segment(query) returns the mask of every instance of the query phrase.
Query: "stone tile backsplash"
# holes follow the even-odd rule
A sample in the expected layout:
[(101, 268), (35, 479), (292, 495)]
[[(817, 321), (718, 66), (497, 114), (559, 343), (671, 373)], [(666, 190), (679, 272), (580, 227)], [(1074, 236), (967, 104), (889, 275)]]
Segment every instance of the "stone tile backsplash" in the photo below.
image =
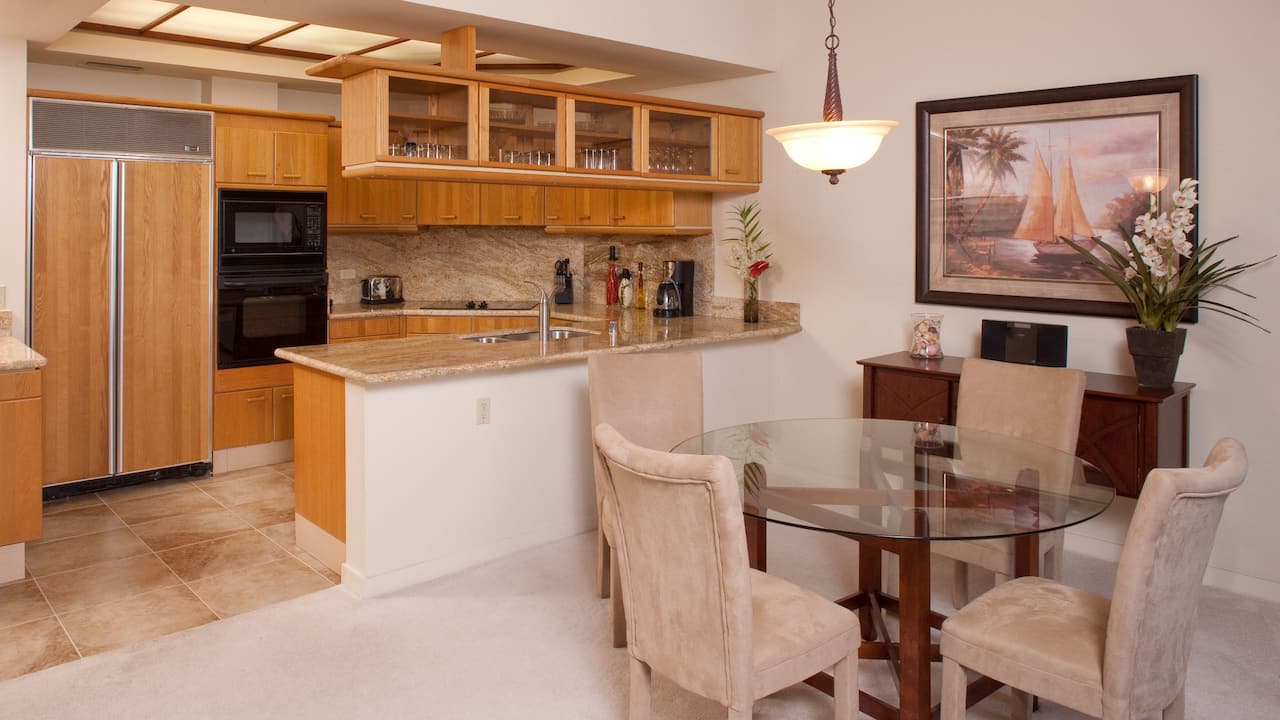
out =
[[(524, 281), (535, 280), (551, 291), (556, 260), (567, 257), (574, 272), (575, 300), (602, 303), (609, 245), (617, 245), (621, 265), (635, 270), (637, 262), (645, 262), (645, 290), (651, 305), (660, 277), (662, 259), (693, 259), (696, 264), (695, 306), (700, 314), (709, 314), (714, 276), (714, 241), (711, 235), (691, 237), (572, 235), (547, 234), (540, 228), (506, 228), (490, 227), (434, 228), (415, 234), (334, 234), (329, 236), (328, 265), (330, 275), (329, 296), (336, 303), (359, 302), (361, 278), (375, 274), (401, 275), (407, 299), (517, 299), (533, 297), (535, 290)], [(344, 280), (339, 276), (342, 270), (354, 271), (355, 279)]]

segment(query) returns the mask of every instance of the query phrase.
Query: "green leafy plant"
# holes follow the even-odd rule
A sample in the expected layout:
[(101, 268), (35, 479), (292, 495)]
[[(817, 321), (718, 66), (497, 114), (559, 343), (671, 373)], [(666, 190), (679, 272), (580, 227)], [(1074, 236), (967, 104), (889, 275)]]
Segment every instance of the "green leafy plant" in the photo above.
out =
[(1193, 305), (1234, 318), (1267, 332), (1255, 316), (1228, 304), (1204, 298), (1204, 294), (1217, 288), (1223, 288), (1249, 298), (1256, 297), (1227, 284), (1234, 278), (1247, 270), (1274, 259), (1275, 255), (1253, 262), (1227, 266), (1224, 261), (1216, 257), (1218, 250), (1239, 236), (1234, 236), (1202, 246), (1197, 253), (1187, 235), (1194, 227), (1193, 209), (1197, 203), (1196, 180), (1187, 177), (1172, 196), (1175, 207), (1170, 213), (1158, 213), (1154, 194), (1148, 212), (1136, 218), (1132, 232), (1120, 225), (1127, 253), (1102, 242), (1096, 243), (1109, 257), (1104, 259), (1066, 237), (1060, 238), (1087, 259), (1104, 277), (1121, 290), (1132, 306), (1141, 326), (1152, 330), (1173, 331), (1186, 310)]
[(768, 261), (772, 254), (769, 250), (771, 243), (765, 242), (759, 220), (760, 211), (758, 202), (753, 202), (732, 208), (729, 213), (734, 222), (736, 235), (721, 241), (734, 244), (730, 257), (729, 266), (745, 280), (755, 280), (771, 265)]

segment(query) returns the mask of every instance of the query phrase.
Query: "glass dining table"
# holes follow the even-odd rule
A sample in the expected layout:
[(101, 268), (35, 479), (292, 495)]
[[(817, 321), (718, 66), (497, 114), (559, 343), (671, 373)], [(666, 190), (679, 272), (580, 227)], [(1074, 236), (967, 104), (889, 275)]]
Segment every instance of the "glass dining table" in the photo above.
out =
[[(672, 452), (722, 455), (731, 459), (741, 484), (749, 557), (754, 568), (766, 569), (767, 524), (776, 523), (850, 538), (858, 542), (858, 591), (835, 602), (858, 612), (863, 636), (860, 658), (890, 660), (898, 687), (898, 706), (862, 691), (859, 710), (879, 719), (920, 720), (938, 716), (930, 694), (930, 664), (940, 660), (939, 648), (930, 635), (946, 618), (930, 606), (930, 544), (940, 542), (1003, 540), (1014, 544), (1016, 576), (1039, 574), (1039, 534), (1085, 522), (1106, 510), (1116, 495), (1111, 481), (1103, 471), (1076, 456), (1017, 438), (965, 428), (909, 421), (847, 418), (764, 421), (714, 430), (679, 443)], [(881, 584), (883, 553), (899, 556), (898, 597), (886, 593)], [(981, 677), (969, 686), (969, 705), (1001, 687)], [(882, 612), (898, 615), (898, 640), (889, 636)], [(830, 675), (818, 675), (808, 681), (817, 688), (832, 692)]]

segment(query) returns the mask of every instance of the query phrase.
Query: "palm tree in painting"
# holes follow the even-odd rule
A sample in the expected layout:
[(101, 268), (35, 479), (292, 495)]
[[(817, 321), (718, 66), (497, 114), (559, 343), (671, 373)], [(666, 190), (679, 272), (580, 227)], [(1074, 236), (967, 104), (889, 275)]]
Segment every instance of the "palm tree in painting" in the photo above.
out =
[(987, 186), (985, 196), (971, 216), (965, 228), (966, 232), (990, 201), (997, 189), (1004, 193), (1007, 179), (1016, 176), (1015, 163), (1027, 161), (1026, 157), (1018, 150), (1027, 143), (1016, 131), (1011, 131), (1003, 127), (983, 128), (973, 153), (978, 174), (986, 178)]
[(959, 198), (963, 195), (965, 187), (964, 174), (964, 158), (966, 153), (972, 153), (979, 145), (987, 128), (956, 128), (947, 130), (945, 134), (945, 195), (949, 198)]

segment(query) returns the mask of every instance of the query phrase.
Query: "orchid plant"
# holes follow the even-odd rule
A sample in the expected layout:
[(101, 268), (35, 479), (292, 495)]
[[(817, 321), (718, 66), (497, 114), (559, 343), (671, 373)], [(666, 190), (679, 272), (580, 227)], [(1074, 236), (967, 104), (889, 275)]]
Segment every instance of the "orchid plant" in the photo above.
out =
[(1215, 255), (1222, 246), (1239, 236), (1234, 236), (1202, 246), (1198, 253), (1189, 238), (1195, 219), (1192, 209), (1198, 204), (1197, 181), (1186, 177), (1172, 195), (1174, 210), (1160, 214), (1153, 193), (1149, 212), (1135, 219), (1133, 232), (1120, 228), (1126, 247), (1123, 251), (1104, 243), (1096, 244), (1110, 257), (1105, 260), (1067, 237), (1060, 238), (1081, 254), (1105, 277), (1121, 291), (1132, 305), (1141, 326), (1148, 329), (1172, 332), (1188, 307), (1198, 304), (1200, 308), (1232, 317), (1264, 330), (1255, 317), (1230, 305), (1203, 298), (1206, 292), (1221, 287), (1250, 298), (1256, 297), (1227, 284), (1242, 272), (1273, 259), (1276, 255), (1254, 262), (1228, 266)]
[(721, 241), (735, 244), (730, 253), (729, 267), (751, 284), (770, 266), (769, 259), (773, 255), (769, 250), (771, 244), (763, 241), (763, 231), (759, 223), (759, 203), (754, 201), (750, 203), (732, 208), (729, 213), (734, 220), (736, 235)]

